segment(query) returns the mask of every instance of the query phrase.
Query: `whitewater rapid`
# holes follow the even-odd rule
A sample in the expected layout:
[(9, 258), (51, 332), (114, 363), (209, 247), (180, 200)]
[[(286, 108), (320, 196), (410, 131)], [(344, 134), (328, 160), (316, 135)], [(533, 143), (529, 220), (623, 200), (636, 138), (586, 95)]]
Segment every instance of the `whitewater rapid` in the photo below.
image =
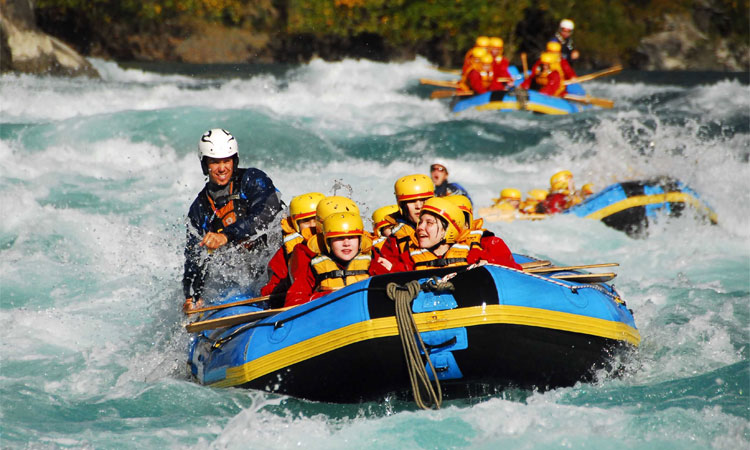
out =
[[(750, 91), (737, 80), (677, 85), (618, 82), (616, 77), (585, 84), (590, 94), (616, 100), (616, 108), (558, 117), (473, 111), (453, 115), (444, 101), (432, 100), (417, 78), (451, 78), (422, 59), (401, 63), (314, 61), (307, 65), (245, 77), (195, 77), (122, 68), (111, 62), (93, 60), (103, 79), (67, 79), (5, 74), (0, 77), (0, 198), (6, 212), (0, 225), (0, 312), (4, 323), (0, 356), (0, 442), (3, 447), (188, 448), (500, 448), (740, 448), (750, 444), (750, 336), (750, 195)], [(645, 239), (633, 239), (596, 221), (563, 216), (541, 222), (487, 223), (514, 251), (566, 264), (619, 262), (615, 284), (633, 311), (643, 341), (626, 376), (542, 393), (513, 391), (477, 402), (451, 402), (439, 412), (415, 411), (405, 404), (326, 405), (237, 390), (216, 390), (192, 384), (184, 372), (187, 339), (180, 310), (185, 214), (203, 183), (196, 147), (203, 130), (222, 126), (237, 136), (242, 164), (266, 170), (287, 202), (296, 194), (313, 191), (350, 195), (368, 216), (376, 208), (393, 203), (393, 182), (402, 175), (424, 172), (438, 158), (450, 169), (450, 179), (467, 187), (477, 207), (487, 206), (503, 187), (544, 188), (555, 171), (569, 168), (579, 184), (592, 181), (598, 189), (616, 181), (670, 175), (690, 185), (718, 212), (719, 224), (712, 227), (687, 217), (657, 223)]]

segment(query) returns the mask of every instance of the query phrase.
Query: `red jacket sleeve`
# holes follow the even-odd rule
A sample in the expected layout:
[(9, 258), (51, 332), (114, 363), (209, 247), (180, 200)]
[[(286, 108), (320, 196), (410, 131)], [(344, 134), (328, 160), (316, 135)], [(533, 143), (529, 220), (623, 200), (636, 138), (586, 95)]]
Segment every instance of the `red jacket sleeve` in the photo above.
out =
[(481, 94), (487, 92), (487, 90), (484, 85), (481, 75), (476, 70), (472, 70), (468, 75), (467, 80), (470, 88), (477, 94)]
[(381, 256), (389, 260), (389, 261), (398, 259), (400, 252), (398, 245), (397, 239), (393, 236), (389, 236), (386, 240), (381, 248), (380, 253)]
[(292, 253), (290, 260), (290, 273), (293, 280), (292, 284), (287, 292), (284, 306), (287, 307), (305, 303), (310, 301), (315, 288), (315, 277), (310, 263), (315, 254), (305, 245), (297, 245)]
[(562, 59), (561, 62), (561, 67), (563, 71), (566, 80), (574, 78), (578, 77), (577, 76), (574, 70), (569, 63), (567, 59)]
[(515, 262), (515, 261), (510, 250), (502, 239), (496, 236), (487, 236), (482, 238), (481, 239), (481, 259), (487, 260), (488, 263), (509, 267), (521, 270), (521, 266)]
[(261, 288), (260, 293), (263, 296), (272, 294), (278, 285), (288, 281), (288, 268), (283, 247), (279, 249), (274, 255), (269, 262), (267, 268), (269, 275), (269, 280), (266, 285)]

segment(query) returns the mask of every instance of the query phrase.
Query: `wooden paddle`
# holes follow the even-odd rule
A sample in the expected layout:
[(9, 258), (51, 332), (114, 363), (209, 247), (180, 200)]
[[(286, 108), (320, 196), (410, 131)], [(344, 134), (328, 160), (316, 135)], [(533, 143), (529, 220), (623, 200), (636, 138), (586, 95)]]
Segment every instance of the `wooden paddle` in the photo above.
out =
[(196, 322), (186, 325), (186, 330), (191, 333), (199, 332), (204, 330), (221, 328), (249, 322), (257, 320), (274, 315), (293, 308), (294, 306), (267, 310), (235, 315), (214, 319), (212, 319)]
[(539, 260), (537, 261), (533, 261), (525, 263), (521, 263), (520, 266), (525, 270), (530, 271), (532, 271), (527, 269), (532, 269), (551, 265), (551, 261), (545, 260)]
[(188, 311), (188, 314), (192, 314), (215, 310), (225, 309), (230, 307), (241, 306), (268, 300), (274, 297), (277, 297), (284, 294), (277, 294), (275, 295), (269, 295), (252, 298), (225, 304), (213, 305), (201, 308)]
[(466, 91), (444, 90), (436, 90), (431, 93), (430, 97), (431, 99), (442, 98), (446, 98), (456, 96), (470, 96), (475, 94), (471, 91)]
[(558, 271), (564, 271), (595, 268), (608, 267), (619, 266), (619, 263), (602, 263), (598, 264), (583, 265), (569, 266), (560, 266), (538, 267), (531, 268), (526, 271), (536, 273), (542, 273)]
[(559, 275), (553, 275), (549, 278), (559, 279), (562, 280), (579, 282), (584, 283), (596, 283), (609, 281), (616, 277), (616, 273), (602, 273), (600, 274), (581, 274)]
[(593, 97), (587, 95), (585, 96), (581, 96), (570, 94), (566, 94), (562, 97), (570, 101), (581, 103), (589, 104), (601, 107), (610, 109), (614, 107), (614, 101), (606, 99)]
[(453, 87), (453, 88), (457, 87), (460, 81), (458, 80), (454, 81), (446, 80), (437, 80), (421, 78), (418, 81), (422, 84), (433, 86), (442, 87)]
[(621, 65), (614, 65), (616, 66), (596, 72), (578, 77), (566, 80), (562, 83), (567, 86), (568, 85), (587, 81), (598, 78), (603, 76), (610, 75), (618, 73), (623, 69)]
[(522, 77), (525, 81), (528, 71), (528, 66), (527, 55), (525, 52), (521, 53), (522, 66), (523, 72)]

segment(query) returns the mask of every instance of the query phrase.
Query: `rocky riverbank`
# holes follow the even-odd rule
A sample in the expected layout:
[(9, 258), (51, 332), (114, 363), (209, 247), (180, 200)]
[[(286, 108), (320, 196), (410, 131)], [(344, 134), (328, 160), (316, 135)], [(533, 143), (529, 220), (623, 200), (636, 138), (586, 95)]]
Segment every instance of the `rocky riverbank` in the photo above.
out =
[[(419, 54), (442, 66), (459, 66), (464, 52), (477, 32), (466, 28), (467, 23), (490, 34), (495, 30), (506, 40), (506, 55), (515, 60), (521, 52), (536, 54), (555, 30), (557, 19), (542, 0), (536, 1), (524, 9), (508, 9), (503, 16), (471, 16), (485, 12), (481, 0), (471, 9), (464, 5), (455, 11), (431, 6), (427, 1), (400, 7), (372, 6), (365, 0), (268, 0), (246, 3), (240, 0), (195, 0), (191, 5), (206, 5), (180, 14), (187, 2), (168, 2), (176, 9), (166, 10), (167, 1), (90, 3), (80, 0), (0, 0), (0, 70), (70, 76), (96, 76), (96, 71), (81, 55), (121, 61), (166, 61), (196, 63), (303, 62), (315, 57), (334, 60), (350, 57), (385, 61), (409, 59)], [(598, 12), (584, 16), (580, 13), (575, 38), (583, 56), (576, 64), (580, 71), (619, 63), (630, 69), (649, 70), (695, 70), (750, 71), (750, 50), (747, 20), (737, 20), (736, 14), (747, 16), (747, 2), (732, 5), (720, 0), (691, 1), (689, 11), (683, 1), (675, 0), (673, 5), (652, 10), (656, 16), (640, 22), (639, 17), (649, 10), (619, 6), (618, 14), (627, 15), (616, 22)], [(598, 0), (586, 0), (578, 9), (584, 10), (585, 3), (595, 6)], [(421, 15), (423, 23), (415, 23), (414, 15)], [(379, 19), (373, 22), (369, 18), (377, 13)]]

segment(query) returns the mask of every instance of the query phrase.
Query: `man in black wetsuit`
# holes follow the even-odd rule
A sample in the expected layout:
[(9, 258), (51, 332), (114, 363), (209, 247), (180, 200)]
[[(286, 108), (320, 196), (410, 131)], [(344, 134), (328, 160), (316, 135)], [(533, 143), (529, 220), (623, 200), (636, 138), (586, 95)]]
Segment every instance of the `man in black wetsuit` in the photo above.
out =
[(188, 212), (183, 289), (185, 300), (182, 308), (185, 313), (201, 307), (206, 265), (211, 253), (226, 246), (243, 247), (248, 250), (266, 244), (266, 234), (270, 224), (277, 224), (276, 216), (283, 208), (279, 193), (270, 178), (258, 168), (238, 168), (239, 157), (237, 141), (228, 131), (221, 129), (211, 129), (203, 134), (199, 143), (199, 148), (202, 171), (208, 178), (208, 182), (193, 202)]

